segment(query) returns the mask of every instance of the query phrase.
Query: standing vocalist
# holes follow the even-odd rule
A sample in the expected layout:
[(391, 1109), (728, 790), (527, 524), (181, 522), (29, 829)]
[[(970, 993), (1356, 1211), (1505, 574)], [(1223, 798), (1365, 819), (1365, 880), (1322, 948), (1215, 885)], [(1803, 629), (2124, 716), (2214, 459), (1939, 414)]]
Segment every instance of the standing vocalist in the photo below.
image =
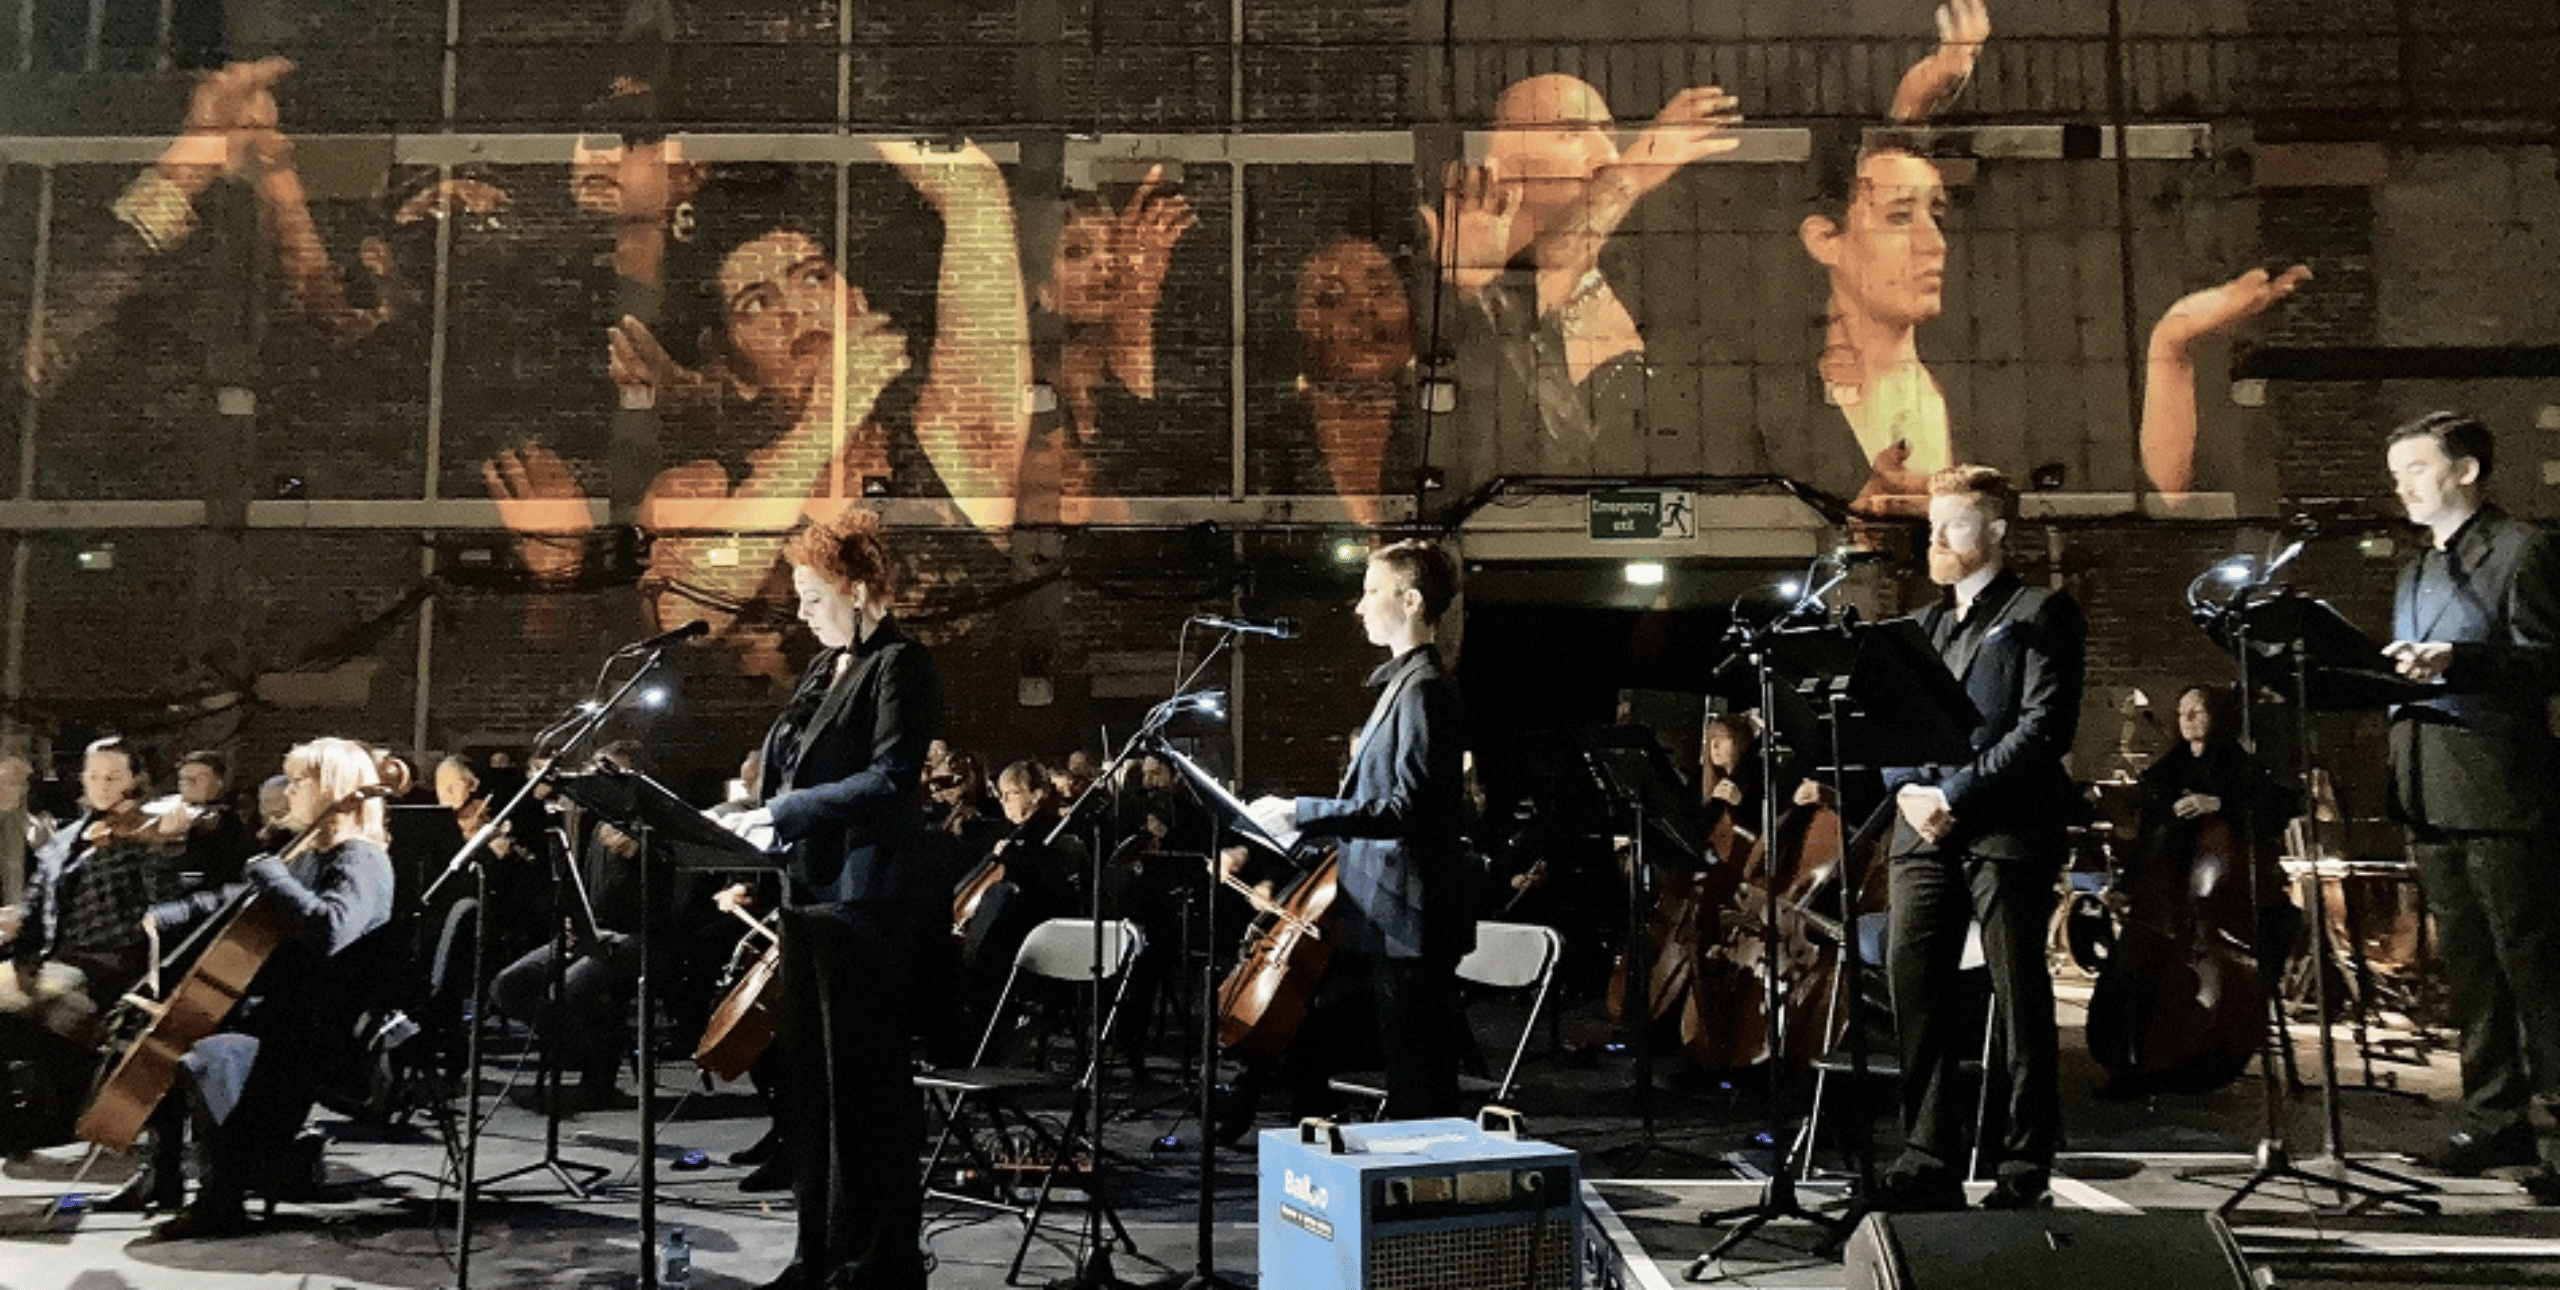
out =
[(923, 1104), (911, 1084), (910, 1041), (919, 1020), (910, 1005), (922, 992), (912, 967), (926, 960), (927, 935), (947, 935), (948, 877), (934, 873), (913, 841), (921, 826), (921, 776), (926, 745), (942, 731), (945, 703), (934, 663), (889, 614), (894, 574), (877, 515), (856, 507), (796, 533), (785, 548), (802, 620), (823, 646), (764, 740), (761, 804), (730, 819), (742, 837), (768, 828), (786, 854), (777, 1048), (777, 1120), (799, 1214), (795, 1259), (766, 1290), (826, 1287), (909, 1290), (927, 1283), (921, 1253)]
[(2056, 1008), (2043, 946), (2065, 848), (2065, 820), (2075, 789), (2063, 762), (2076, 732), (2084, 671), (2085, 619), (2068, 593), (2029, 586), (2006, 568), (2002, 543), (2016, 515), (2016, 493), (2000, 471), (1957, 465), (1929, 479), (1929, 578), (1951, 594), (1919, 620), (1979, 715), (1970, 757), (1959, 763), (1887, 769), (1898, 812), (1889, 845), (1890, 927), (1887, 960), (1902, 1066), (1903, 1154), (1877, 1181), (1876, 1207), (1896, 1211), (1961, 1209), (1965, 1205), (1957, 1168), (1968, 1101), (1958, 1091), (1958, 1065), (1971, 1044), (1955, 1036), (1951, 1015), (1969, 923), (1978, 921), (2011, 1089), (1996, 1181), (1984, 1208), (2013, 1209), (2047, 1205), (2051, 1165), (2060, 1134)]
[(1474, 884), (1464, 844), (1463, 718), (1456, 680), (1445, 669), (1436, 646), (1439, 623), (1458, 593), (1455, 557), (1435, 543), (1408, 539), (1372, 553), (1356, 609), (1369, 641), (1392, 655), (1367, 680), (1381, 692), (1359, 736), (1340, 790), (1333, 798), (1262, 799), (1253, 805), (1254, 817), (1272, 832), (1341, 839), (1335, 919), (1342, 933), (1317, 1007), (1339, 1007), (1334, 1026), (1349, 1026), (1363, 1002), (1371, 1008), (1386, 1075), (1385, 1120), (1448, 1116), (1458, 1112), (1457, 963), (1474, 946)]
[(2389, 737), (2392, 812), (2404, 825), (2424, 897), (2438, 927), (2454, 1019), (2461, 1031), (2463, 1114), (2460, 1129), (2423, 1160), (2447, 1174), (2473, 1175), (2501, 1166), (2541, 1164), (2525, 1183), (2537, 1203), (2560, 1204), (2560, 1130), (2547, 1129), (2537, 1152), (2531, 1106), (2560, 1112), (2560, 929), (2546, 887), (2560, 854), (2551, 841), (2550, 774), (2560, 751), (2550, 732), (2548, 700), (2560, 671), (2560, 560), (2548, 535), (2482, 500), (2494, 459), (2494, 438), (2481, 421), (2439, 411), (2394, 429), (2385, 453), (2393, 484), (2411, 522), (2426, 529), (2431, 542), (2402, 572), (2395, 593), (2390, 657), (2401, 675), (2432, 687), (2428, 697), (2393, 709)]

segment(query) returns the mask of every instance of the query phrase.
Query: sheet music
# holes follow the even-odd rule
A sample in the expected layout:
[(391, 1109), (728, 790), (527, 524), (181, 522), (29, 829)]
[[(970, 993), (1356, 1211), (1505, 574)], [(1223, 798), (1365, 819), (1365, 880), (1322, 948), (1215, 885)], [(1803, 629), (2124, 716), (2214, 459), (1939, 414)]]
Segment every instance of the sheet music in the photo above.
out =
[(1250, 806), (1239, 799), (1214, 777), (1174, 749), (1160, 745), (1153, 751), (1174, 766), (1206, 801), (1209, 806), (1221, 813), (1229, 830), (1284, 856), (1291, 854), (1300, 836), (1294, 827), (1277, 827), (1280, 823), (1269, 808), (1258, 815), (1255, 808), (1281, 799), (1265, 797)]

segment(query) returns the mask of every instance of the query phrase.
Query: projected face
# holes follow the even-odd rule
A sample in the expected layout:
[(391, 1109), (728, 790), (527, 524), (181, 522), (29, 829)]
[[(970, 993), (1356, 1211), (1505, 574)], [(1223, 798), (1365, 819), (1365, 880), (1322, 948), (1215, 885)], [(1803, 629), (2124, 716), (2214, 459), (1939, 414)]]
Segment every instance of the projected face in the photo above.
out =
[(1496, 131), (1487, 148), (1487, 160), (1496, 164), (1502, 178), (1519, 182), (1523, 212), (1543, 225), (1581, 199), (1585, 187), (1601, 168), (1618, 160), (1614, 121), (1601, 94), (1587, 83), (1567, 75), (1551, 74), (1526, 78), (1507, 89), (1495, 107)]
[(885, 316), (873, 316), (860, 289), (845, 285), (828, 255), (808, 235), (794, 230), (776, 230), (744, 244), (724, 258), (717, 280), (725, 315), (728, 346), (746, 379), (759, 388), (804, 392), (832, 374), (834, 347), (840, 328), (877, 329), (888, 326)]
[(1412, 356), (1412, 314), (1404, 282), (1386, 253), (1366, 239), (1343, 237), (1322, 248), (1300, 271), (1297, 287), (1295, 325), (1305, 347), (1308, 376), (1320, 382), (1379, 382), (1396, 379)]
[(1937, 317), (1942, 310), (1947, 245), (1943, 227), (1947, 206), (1945, 189), (1937, 167), (1928, 160), (1903, 151), (1884, 151), (1862, 160), (1843, 226), (1813, 252), (1828, 269), (1836, 302), (1872, 320), (1905, 329)]
[(671, 140), (628, 148), (617, 134), (581, 135), (574, 141), (570, 167), (570, 192), (577, 208), (590, 215), (616, 219), (626, 214), (656, 214), (672, 203), (690, 200), (701, 185), (701, 169), (682, 160), (680, 146)]
[(1075, 208), (1062, 220), (1053, 261), (1047, 301), (1060, 317), (1070, 321), (1096, 323), (1112, 321), (1123, 304), (1125, 264), (1115, 245), (1116, 220), (1107, 210)]

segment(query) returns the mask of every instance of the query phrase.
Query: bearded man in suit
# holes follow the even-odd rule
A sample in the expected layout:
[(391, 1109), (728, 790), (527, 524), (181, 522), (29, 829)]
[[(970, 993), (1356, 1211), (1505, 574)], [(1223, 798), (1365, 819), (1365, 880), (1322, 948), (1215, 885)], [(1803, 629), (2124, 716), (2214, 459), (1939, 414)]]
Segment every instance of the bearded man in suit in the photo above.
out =
[(2005, 567), (2002, 544), (2016, 516), (2016, 493), (2000, 471), (1956, 465), (1930, 478), (1929, 576), (1952, 594), (1921, 617), (1921, 625), (1980, 716), (1966, 762), (1888, 769), (1897, 814), (1889, 846), (1891, 918), (1887, 956), (1902, 1067), (1903, 1153), (1879, 1180), (1874, 1201), (1887, 1210), (1945, 1210), (1965, 1206), (1955, 1162), (1966, 1126), (1956, 1067), (1972, 1046), (1955, 1034), (1950, 1013), (1970, 923), (1979, 922), (2011, 1088), (1996, 1183), (1985, 1208), (2025, 1208), (2047, 1204), (2051, 1163), (2060, 1136), (2055, 1005), (2043, 946), (2062, 860), (2073, 785), (2064, 763), (2076, 731), (2084, 670), (2085, 618), (2067, 592), (2029, 587)]

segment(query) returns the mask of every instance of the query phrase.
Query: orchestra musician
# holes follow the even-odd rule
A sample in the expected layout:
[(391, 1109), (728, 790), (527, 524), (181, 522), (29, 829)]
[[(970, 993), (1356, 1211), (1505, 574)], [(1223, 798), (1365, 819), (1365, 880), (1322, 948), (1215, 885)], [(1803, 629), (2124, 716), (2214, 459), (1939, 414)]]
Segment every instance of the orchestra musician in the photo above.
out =
[(33, 855), (52, 837), (52, 822), (31, 808), (29, 798), (34, 768), (23, 754), (13, 752), (0, 754), (0, 945), (16, 935), (31, 875)]
[[(576, 1075), (575, 1092), (562, 1092), (563, 1112), (629, 1110), (637, 1105), (637, 1098), (620, 1090), (616, 1081), (625, 1056), (632, 1051), (629, 1012), (642, 970), (640, 930), (647, 919), (655, 967), (662, 971), (673, 944), (669, 916), (673, 883), (662, 877), (652, 883), (653, 908), (643, 910), (640, 899), (638, 840), (607, 822), (595, 820), (575, 844), (576, 886), (584, 904), (565, 911), (564, 923), (546, 943), (523, 954), (498, 973), (491, 985), (491, 1001), (506, 1016), (530, 1023), (556, 1052), (559, 1070)], [(625, 740), (602, 749), (594, 760), (634, 771), (637, 746)], [(555, 962), (561, 962), (557, 1009), (547, 1005)]]
[[(2401, 676), (2433, 687), (2427, 698), (2395, 707), (2389, 730), (2391, 811), (2403, 823), (2425, 900), (2434, 917), (2462, 1046), (2463, 1117), (2458, 1132), (2423, 1159), (2446, 1174), (2473, 1175), (2493, 1167), (2537, 1164), (2525, 1187), (2538, 1204), (2560, 1204), (2560, 1129), (2548, 1124), (2560, 1105), (2560, 925), (2545, 887), (2560, 860), (2552, 839), (2551, 770), (2560, 749), (2549, 728), (2548, 702), (2560, 673), (2560, 554), (2551, 535), (2483, 500), (2494, 462), (2494, 438), (2486, 425), (2468, 416), (2436, 411), (2390, 433), (2385, 458), (2408, 519), (2427, 530), (2429, 543), (2398, 577), (2388, 654)], [(2530, 1110), (2538, 1102), (2546, 1121), (2538, 1152)]]
[[(381, 797), (359, 795), (384, 783), (373, 751), (348, 739), (320, 738), (296, 747), (286, 756), (290, 824), (316, 830), (308, 848), (290, 859), (263, 854), (244, 865), (245, 883), (284, 909), (293, 932), (258, 971), (226, 1030), (198, 1042), (180, 1064), (192, 1118), (204, 1135), (197, 1197), (153, 1230), (163, 1240), (228, 1237), (248, 1231), (243, 1195), (253, 1186), (271, 1197), (296, 1181), (289, 1174), (312, 1163), (291, 1149), (325, 1077), (359, 1057), (354, 1020), (377, 991), (384, 966), (371, 958), (391, 943), (367, 936), (390, 923), (394, 880)], [(152, 1121), (159, 1129), (152, 1162), (135, 1189), (164, 1204), (177, 1199), (180, 1153), (171, 1123), (172, 1102), (165, 1102)], [(220, 908), (231, 893), (209, 893), (155, 907), (149, 917), (168, 934)]]
[(1457, 685), (1436, 648), (1439, 626), (1460, 590), (1457, 561), (1437, 543), (1407, 539), (1371, 553), (1356, 609), (1369, 641), (1392, 655), (1367, 680), (1379, 693), (1337, 797), (1264, 798), (1252, 805), (1253, 819), (1277, 838), (1340, 838), (1335, 920), (1339, 940), (1315, 1009), (1335, 1012), (1327, 1027), (1338, 1034), (1363, 1005), (1374, 1009), (1375, 1037), (1385, 1065), (1387, 1097), (1381, 1118), (1408, 1119), (1457, 1114), (1460, 1043), (1450, 1028), (1458, 1013), (1456, 963), (1474, 946), (1476, 881), (1464, 842), (1463, 718)]
[(290, 814), (289, 793), (289, 777), (277, 774), (261, 782), (257, 795), (258, 827), (253, 843), (253, 853), (277, 850), (290, 842), (293, 830), (285, 823)]
[(2179, 695), (2175, 715), (2177, 742), (2141, 774), (2139, 782), (2139, 842), (2116, 877), (2117, 888), (2132, 890), (2143, 866), (2156, 857), (2190, 853), (2197, 823), (2216, 814), (2228, 818), (2249, 847), (2257, 921), (2255, 951), (2262, 981), (2272, 992), (2279, 984), (2284, 964), (2303, 926), (2301, 913), (2290, 898), (2277, 856), (2287, 824), (2298, 812), (2299, 801), (2239, 739), (2238, 697), (2226, 686), (2193, 685)]
[(1702, 821), (1710, 831), (1718, 819), (1731, 819), (1737, 831), (1755, 837), (1763, 825), (1763, 769), (1757, 748), (1760, 731), (1756, 716), (1748, 712), (1720, 715), (1707, 722), (1701, 739), (1700, 782)]
[(1987, 467), (1957, 465), (1930, 478), (1929, 578), (1953, 594), (1924, 613), (1920, 623), (1981, 716), (1966, 762), (1888, 769), (1884, 780), (1898, 807), (1889, 847), (1890, 915), (1887, 963), (1901, 1055), (1903, 1153), (1878, 1181), (1874, 1202), (1888, 1211), (1963, 1209), (1958, 1163), (1968, 1102), (1958, 1091), (1957, 1066), (1972, 1045), (1953, 1034), (1948, 1014), (1971, 921), (1979, 920), (2011, 1088), (1997, 1180), (1985, 1208), (2025, 1208), (2048, 1203), (2050, 1168), (2060, 1132), (2054, 999), (2044, 949), (2074, 787), (2064, 763), (2076, 730), (2084, 667), (2085, 619), (2067, 592), (2029, 587), (2006, 568), (2002, 544), (2016, 515), (2016, 494), (2005, 476)]
[(763, 742), (762, 804), (726, 821), (742, 837), (772, 843), (787, 853), (776, 1038), (778, 1116), (799, 1214), (795, 1258), (767, 1290), (822, 1286), (921, 1287), (923, 1105), (912, 1088), (909, 1038), (915, 1033), (916, 964), (927, 961), (929, 938), (946, 938), (950, 878), (923, 861), (920, 849), (924, 750), (945, 720), (941, 682), (931, 659), (890, 614), (894, 570), (877, 515), (855, 506), (799, 531), (786, 546), (799, 612), (822, 646)]
[(1090, 856), (1083, 843), (1069, 832), (1048, 840), (1060, 822), (1060, 806), (1048, 770), (1035, 760), (1021, 760), (1004, 767), (997, 779), (998, 801), (1012, 832), (997, 842), (986, 858), (1002, 868), (1002, 879), (986, 891), (964, 926), (954, 927), (963, 943), (961, 956), (971, 1016), (984, 1019), (1001, 993), (1016, 953), (1031, 929), (1047, 918), (1073, 916), (1079, 911), (1078, 889)]
[[(90, 744), (83, 754), (81, 815), (39, 850), (22, 925), (12, 947), (21, 993), (48, 1014), (56, 1003), (86, 1017), (101, 1013), (141, 980), (151, 964), (151, 951), (140, 921), (154, 903), (178, 895), (174, 855), (142, 808), (151, 781), (138, 748), (112, 736)], [(58, 1013), (57, 1029), (80, 1024), (77, 1017)]]
[(244, 863), (257, 851), (250, 831), (230, 797), (227, 759), (217, 751), (199, 750), (186, 753), (177, 766), (177, 799), (158, 816), (161, 835), (183, 847), (177, 867), (190, 881), (214, 887), (239, 881)]

